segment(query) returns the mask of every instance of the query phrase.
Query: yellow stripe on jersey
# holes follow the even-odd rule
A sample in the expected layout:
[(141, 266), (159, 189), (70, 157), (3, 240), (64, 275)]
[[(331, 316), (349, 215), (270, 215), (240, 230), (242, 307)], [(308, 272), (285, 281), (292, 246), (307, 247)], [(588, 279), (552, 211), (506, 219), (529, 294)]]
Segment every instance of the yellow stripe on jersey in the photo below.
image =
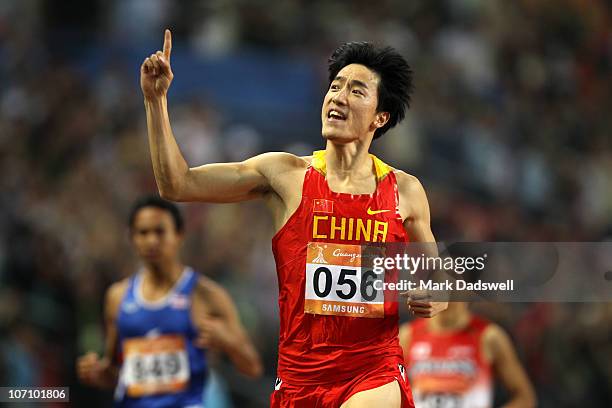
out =
[(379, 182), (391, 172), (393, 171), (393, 168), (382, 161), (377, 157), (371, 154), (370, 155), (374, 163), (377, 181)]
[[(377, 157), (371, 154), (370, 155), (374, 164), (377, 181), (378, 182), (385, 178), (389, 173), (393, 171), (393, 168), (382, 161)], [(318, 171), (325, 176), (326, 174), (326, 169), (325, 150), (314, 151), (311, 164), (314, 169)]]
[(313, 156), (311, 164), (314, 169), (318, 171), (325, 176), (326, 174), (325, 150), (318, 150), (320, 151), (315, 151), (313, 152)]

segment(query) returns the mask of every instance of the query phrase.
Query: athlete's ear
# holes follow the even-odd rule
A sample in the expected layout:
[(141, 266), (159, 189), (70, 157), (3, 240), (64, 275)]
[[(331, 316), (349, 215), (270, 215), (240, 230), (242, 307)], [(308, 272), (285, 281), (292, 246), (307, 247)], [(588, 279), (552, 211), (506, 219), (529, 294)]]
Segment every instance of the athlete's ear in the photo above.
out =
[(375, 119), (374, 124), (376, 128), (381, 128), (386, 125), (390, 118), (390, 113), (388, 112), (378, 112)]

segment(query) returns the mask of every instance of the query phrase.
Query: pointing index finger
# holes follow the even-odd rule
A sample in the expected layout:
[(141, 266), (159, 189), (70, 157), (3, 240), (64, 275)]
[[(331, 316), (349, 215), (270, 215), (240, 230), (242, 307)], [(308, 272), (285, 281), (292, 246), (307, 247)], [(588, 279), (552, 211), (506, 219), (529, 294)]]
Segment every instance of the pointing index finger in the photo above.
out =
[(170, 60), (171, 51), (172, 47), (172, 38), (171, 33), (169, 29), (166, 29), (165, 32), (164, 42), (163, 49), (164, 57), (168, 60)]

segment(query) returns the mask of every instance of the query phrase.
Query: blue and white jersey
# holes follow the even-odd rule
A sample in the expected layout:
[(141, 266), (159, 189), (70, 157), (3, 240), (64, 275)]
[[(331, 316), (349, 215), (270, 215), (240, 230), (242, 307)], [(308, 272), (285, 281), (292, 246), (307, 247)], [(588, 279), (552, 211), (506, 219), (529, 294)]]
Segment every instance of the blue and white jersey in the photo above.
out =
[(149, 302), (142, 297), (142, 271), (130, 278), (127, 291), (122, 301), (117, 319), (118, 337), (118, 350), (122, 361), (118, 385), (115, 393), (116, 407), (135, 408), (155, 408), (168, 407), (187, 408), (203, 407), (202, 396), (207, 376), (207, 363), (205, 351), (194, 346), (197, 333), (191, 318), (191, 296), (197, 281), (197, 274), (190, 268), (185, 268), (174, 288), (161, 301)]

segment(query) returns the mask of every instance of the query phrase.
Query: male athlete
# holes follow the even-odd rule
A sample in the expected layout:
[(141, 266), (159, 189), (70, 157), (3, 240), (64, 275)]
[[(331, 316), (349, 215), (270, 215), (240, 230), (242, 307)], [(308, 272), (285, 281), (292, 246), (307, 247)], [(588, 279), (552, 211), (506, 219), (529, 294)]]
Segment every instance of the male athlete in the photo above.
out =
[(504, 408), (530, 408), (535, 406), (535, 399), (533, 389), (517, 357), (511, 342), (506, 333), (499, 326), (472, 314), (469, 310), (466, 302), (450, 302), (447, 310), (428, 320), (418, 320), (402, 325), (400, 329), (400, 342), (403, 348), (416, 408), (436, 408), (440, 407), (455, 408), (467, 407), (472, 408), (489, 408), (493, 406), (493, 376), (497, 376), (510, 394), (510, 401), (503, 405)]
[(261, 375), (262, 366), (258, 355), (242, 327), (235, 306), (224, 289), (180, 262), (179, 252), (183, 237), (183, 220), (177, 206), (158, 197), (145, 197), (136, 203), (131, 212), (129, 222), (131, 239), (144, 266), (136, 275), (113, 284), (107, 291), (105, 304), (106, 354), (101, 360), (96, 353), (88, 353), (77, 361), (77, 372), (81, 382), (100, 388), (115, 388), (116, 407), (202, 407), (203, 391), (207, 378), (207, 361), (205, 349), (219, 350), (227, 354), (240, 372), (253, 377)]
[[(411, 70), (405, 60), (391, 48), (378, 49), (367, 43), (348, 43), (338, 48), (329, 59), (330, 86), (323, 100), (321, 119), (325, 149), (305, 158), (282, 152), (266, 153), (238, 163), (218, 163), (189, 168), (171, 131), (167, 107), (167, 92), (173, 78), (171, 67), (171, 32), (166, 30), (163, 50), (146, 58), (141, 67), (141, 86), (144, 96), (152, 163), (160, 195), (170, 200), (227, 203), (262, 198), (271, 211), (276, 232), (272, 242), (279, 283), (280, 333), (278, 376), (271, 400), (271, 407), (315, 407), (328, 408), (413, 407), (412, 398), (403, 367), (403, 355), (398, 340), (398, 303), (384, 301), (384, 294), (373, 289), (370, 276), (362, 275), (358, 255), (360, 244), (390, 242), (434, 242), (425, 192), (416, 178), (389, 166), (367, 152), (373, 139), (382, 135), (404, 118), (412, 83)], [(419, 316), (430, 317), (446, 308), (446, 302), (410, 302)]]

